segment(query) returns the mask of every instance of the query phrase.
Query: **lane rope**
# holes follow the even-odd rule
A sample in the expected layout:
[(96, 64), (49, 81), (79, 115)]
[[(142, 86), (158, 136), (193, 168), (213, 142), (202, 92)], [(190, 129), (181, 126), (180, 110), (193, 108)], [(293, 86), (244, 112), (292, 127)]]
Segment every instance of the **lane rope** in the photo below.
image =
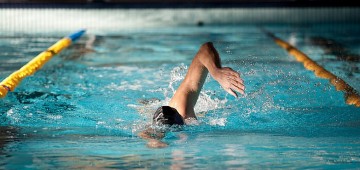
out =
[(26, 64), (18, 70), (14, 72), (0, 83), (0, 98), (4, 98), (7, 94), (10, 91), (14, 91), (14, 90), (20, 83), (25, 77), (32, 75), (37, 71), (42, 68), (43, 65), (47, 62), (55, 55), (59, 53), (73, 42), (75, 41), (82, 36), (85, 32), (85, 30), (80, 30), (68, 36), (63, 38), (51, 46), (46, 50), (42, 52), (31, 60)]
[(357, 107), (360, 107), (360, 96), (358, 92), (352, 87), (339, 77), (333, 74), (321, 66), (311, 59), (305, 54), (296, 48), (285, 41), (277, 37), (272, 33), (262, 28), (261, 29), (261, 30), (274, 40), (276, 44), (277, 44), (284, 49), (291, 55), (294, 56), (297, 61), (303, 63), (304, 67), (308, 70), (313, 71), (316, 76), (320, 78), (328, 79), (332, 85), (334, 85), (337, 91), (343, 91), (344, 93), (344, 97), (348, 105), (353, 105)]

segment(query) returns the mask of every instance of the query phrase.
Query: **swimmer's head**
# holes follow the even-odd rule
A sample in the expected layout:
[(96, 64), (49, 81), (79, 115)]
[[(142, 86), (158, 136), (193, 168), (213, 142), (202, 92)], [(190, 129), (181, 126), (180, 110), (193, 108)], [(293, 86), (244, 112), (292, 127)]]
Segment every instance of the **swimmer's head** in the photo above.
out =
[(168, 106), (162, 106), (157, 109), (153, 116), (153, 124), (156, 125), (170, 125), (168, 126), (175, 125), (184, 125), (184, 122), (181, 116), (176, 109), (173, 108)]

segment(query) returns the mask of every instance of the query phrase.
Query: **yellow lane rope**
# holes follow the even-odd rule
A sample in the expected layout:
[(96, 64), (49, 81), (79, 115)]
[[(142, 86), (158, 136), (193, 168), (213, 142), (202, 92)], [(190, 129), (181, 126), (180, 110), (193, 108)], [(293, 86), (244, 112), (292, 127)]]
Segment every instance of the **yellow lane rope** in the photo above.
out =
[(20, 83), (24, 78), (33, 74), (38, 70), (48, 61), (55, 55), (59, 53), (63, 49), (69, 46), (71, 43), (73, 41), (80, 37), (80, 36), (86, 31), (82, 30), (80, 31), (75, 33), (71, 35), (60, 40), (45, 51), (44, 51), (30, 61), (18, 70), (14, 72), (0, 83), (0, 98), (2, 98), (6, 96), (9, 90), (10, 91), (14, 91), (14, 90)]
[(313, 71), (316, 76), (322, 78), (329, 79), (330, 83), (334, 85), (338, 91), (342, 91), (346, 94), (344, 96), (347, 104), (351, 105), (355, 105), (356, 107), (360, 107), (360, 96), (358, 92), (352, 87), (339, 77), (333, 74), (321, 66), (311, 59), (305, 54), (293, 46), (277, 37), (273, 34), (265, 30), (263, 30), (266, 34), (272, 38), (278, 45), (284, 49), (290, 54), (295, 57), (295, 59), (299, 62), (303, 63), (304, 67), (308, 70)]

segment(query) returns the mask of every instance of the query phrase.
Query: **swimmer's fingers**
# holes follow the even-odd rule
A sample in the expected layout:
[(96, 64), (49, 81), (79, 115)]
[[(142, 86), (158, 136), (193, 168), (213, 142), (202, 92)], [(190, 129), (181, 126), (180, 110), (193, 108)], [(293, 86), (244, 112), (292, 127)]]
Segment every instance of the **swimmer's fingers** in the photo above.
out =
[(235, 77), (230, 77), (228, 78), (232, 85), (236, 86), (237, 88), (235, 89), (240, 89), (236, 91), (240, 92), (245, 90), (245, 87), (243, 83), (243, 80)]
[(238, 96), (236, 92), (238, 92), (242, 94), (244, 94), (244, 89), (245, 89), (243, 81), (241, 78), (239, 73), (235, 71), (228, 67), (220, 68), (218, 74), (213, 74), (215, 75), (214, 77), (219, 83), (223, 88), (224, 90), (235, 97), (239, 97)]
[(241, 78), (240, 73), (235, 71), (231, 69), (232, 70), (231, 75), (235, 77), (236, 77), (236, 78), (239, 82), (243, 84), (243, 80)]
[(233, 81), (233, 83), (230, 82), (230, 85), (226, 88), (224, 88), (227, 92), (236, 98), (238, 97), (237, 93), (235, 92), (238, 92), (242, 94), (244, 94), (244, 90), (241, 88), (237, 86), (242, 86), (241, 85), (240, 83), (237, 83), (237, 85), (234, 83), (236, 81)]
[(239, 76), (239, 74), (234, 75), (234, 74), (232, 75), (228, 75), (228, 77), (227, 78), (230, 83), (230, 88), (242, 94), (244, 94), (245, 87), (243, 83), (243, 81)]
[(230, 77), (232, 77), (232, 78), (237, 80), (238, 81), (242, 84), (244, 84), (244, 83), (240, 75), (241, 74), (228, 67), (225, 68), (226, 72), (225, 74)]
[(243, 96), (244, 94), (244, 87), (241, 83), (237, 83), (235, 80), (231, 85), (230, 87), (231, 89), (236, 91), (242, 94)]
[(226, 91), (230, 94), (236, 98), (239, 96), (230, 88), (227, 88)]

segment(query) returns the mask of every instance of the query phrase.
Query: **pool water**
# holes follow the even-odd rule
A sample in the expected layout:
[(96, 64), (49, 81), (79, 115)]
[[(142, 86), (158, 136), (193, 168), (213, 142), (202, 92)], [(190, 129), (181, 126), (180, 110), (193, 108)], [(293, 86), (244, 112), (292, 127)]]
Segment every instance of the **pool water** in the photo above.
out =
[[(238, 169), (282, 168), (291, 169), (315, 168), (320, 169), (357, 169), (360, 164), (360, 109), (345, 104), (342, 92), (337, 91), (327, 80), (318, 78), (280, 48), (255, 25), (244, 24), (218, 25), (214, 24), (200, 27), (190, 25), (115, 31), (98, 33), (89, 31), (85, 36), (53, 59), (34, 75), (23, 80), (16, 90), (0, 101), (0, 169), (83, 169), (87, 168), (146, 169)], [(182, 131), (169, 132), (163, 140), (170, 146), (160, 149), (147, 148), (146, 141), (136, 135), (151, 122), (151, 117), (156, 108), (167, 103), (185, 75), (192, 58), (201, 44), (212, 40), (222, 59), (222, 64), (240, 72), (246, 86), (246, 94), (237, 99), (225, 93), (211, 76), (207, 79), (195, 110), (198, 115), (199, 125), (183, 127)], [(311, 41), (313, 37), (323, 37), (340, 43), (354, 54), (360, 54), (360, 24), (328, 24), (306, 25), (264, 24), (260, 26), (293, 44), (327, 69), (339, 76), (359, 91), (360, 87), (360, 63), (339, 60)], [(0, 79), (5, 78), (39, 53), (61, 38), (58, 32), (42, 34), (35, 33), (9, 34), (0, 31)], [(91, 50), (86, 43), (92, 40)]]

